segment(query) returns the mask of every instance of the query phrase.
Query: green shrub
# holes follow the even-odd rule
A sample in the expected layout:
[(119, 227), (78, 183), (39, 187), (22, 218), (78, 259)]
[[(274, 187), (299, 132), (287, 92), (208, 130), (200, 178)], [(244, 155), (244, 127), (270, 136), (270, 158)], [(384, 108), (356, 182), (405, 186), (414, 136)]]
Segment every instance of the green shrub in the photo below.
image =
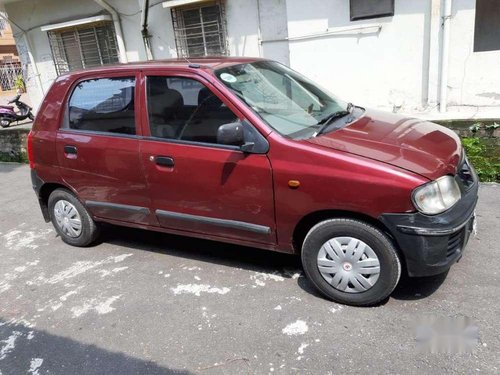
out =
[(493, 140), (487, 138), (465, 137), (461, 139), (469, 160), (474, 167), (479, 177), (482, 182), (500, 182), (500, 160), (498, 147)]

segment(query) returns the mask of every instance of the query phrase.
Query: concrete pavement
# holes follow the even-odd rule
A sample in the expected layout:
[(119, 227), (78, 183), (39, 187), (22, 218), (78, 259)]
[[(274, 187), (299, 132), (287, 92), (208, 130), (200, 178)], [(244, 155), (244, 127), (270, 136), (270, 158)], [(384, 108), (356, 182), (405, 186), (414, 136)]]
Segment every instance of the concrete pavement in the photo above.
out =
[[(250, 374), (428, 373), (498, 373), (500, 366), (500, 274), (500, 185), (481, 185), (478, 212), (478, 234), (470, 242), (462, 260), (445, 276), (403, 282), (386, 302), (374, 308), (355, 308), (332, 303), (317, 295), (302, 275), (299, 258), (231, 245), (116, 227), (106, 227), (98, 245), (84, 249), (68, 246), (57, 237), (51, 225), (44, 222), (30, 184), (28, 166), (15, 164), (0, 164), (0, 358), (0, 375), (18, 374)], [(416, 348), (413, 321), (428, 313), (451, 317), (462, 315), (472, 318), (479, 328), (480, 341), (471, 354), (420, 354)]]

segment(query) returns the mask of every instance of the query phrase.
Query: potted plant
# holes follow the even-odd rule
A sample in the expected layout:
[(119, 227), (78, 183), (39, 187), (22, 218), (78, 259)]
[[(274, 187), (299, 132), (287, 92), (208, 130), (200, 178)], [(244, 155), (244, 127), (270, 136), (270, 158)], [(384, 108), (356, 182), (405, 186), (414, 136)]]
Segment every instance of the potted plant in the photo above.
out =
[(26, 92), (26, 88), (24, 79), (23, 79), (22, 75), (18, 75), (15, 80), (14, 82), (14, 86), (20, 93), (24, 93)]

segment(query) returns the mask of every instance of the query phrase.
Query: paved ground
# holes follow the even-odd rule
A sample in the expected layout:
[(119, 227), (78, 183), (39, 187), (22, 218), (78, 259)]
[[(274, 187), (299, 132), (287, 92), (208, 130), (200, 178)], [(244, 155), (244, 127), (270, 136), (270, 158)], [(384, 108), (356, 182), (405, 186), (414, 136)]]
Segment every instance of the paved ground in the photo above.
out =
[[(28, 167), (14, 164), (0, 164), (0, 343), (0, 374), (188, 374), (254, 374), (423, 373), (498, 373), (500, 366), (500, 306), (500, 255), (500, 185), (482, 185), (478, 210), (479, 230), (477, 237), (471, 240), (463, 260), (452, 269), (447, 276), (406, 282), (383, 304), (374, 308), (352, 308), (329, 302), (316, 295), (302, 275), (298, 258), (240, 247), (134, 230), (111, 227), (106, 229), (101, 243), (86, 250), (67, 246), (56, 236), (50, 224), (44, 224), (30, 185)], [(429, 313), (447, 316), (465, 315), (471, 317), (479, 327), (481, 339), (472, 354), (420, 354), (416, 349), (412, 325), (415, 319)]]

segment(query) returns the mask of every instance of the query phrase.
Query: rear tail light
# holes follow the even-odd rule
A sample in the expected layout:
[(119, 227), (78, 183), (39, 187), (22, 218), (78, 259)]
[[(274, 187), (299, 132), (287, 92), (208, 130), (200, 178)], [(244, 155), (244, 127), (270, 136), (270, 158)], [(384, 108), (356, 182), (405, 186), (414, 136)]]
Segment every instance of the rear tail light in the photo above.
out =
[(32, 131), (30, 131), (27, 138), (27, 154), (30, 168), (33, 169), (35, 168), (35, 165), (33, 153), (33, 136)]

